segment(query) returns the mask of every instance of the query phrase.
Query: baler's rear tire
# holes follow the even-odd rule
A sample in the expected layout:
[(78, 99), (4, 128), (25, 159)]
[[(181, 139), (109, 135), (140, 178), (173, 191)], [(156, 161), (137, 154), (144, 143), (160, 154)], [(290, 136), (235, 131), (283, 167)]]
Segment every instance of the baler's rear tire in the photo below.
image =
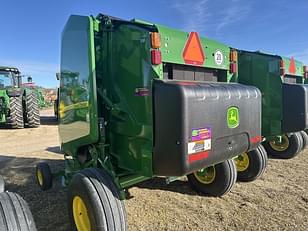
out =
[(26, 106), (26, 110), (25, 114), (26, 122), (30, 128), (39, 127), (40, 125), (40, 117), (38, 101), (37, 96), (35, 93), (36, 92), (32, 92), (28, 94), (26, 94), (26, 100), (25, 104)]
[(233, 160), (231, 159), (207, 168), (202, 169), (191, 174), (187, 175), (188, 180), (193, 189), (204, 194), (209, 196), (213, 196), (217, 197), (222, 196), (230, 191), (236, 182), (237, 177), (237, 173), (236, 166)]
[(308, 134), (304, 131), (302, 131), (300, 132), (303, 139), (303, 145), (302, 150), (306, 149), (308, 145)]
[(263, 174), (265, 170), (267, 165), (268, 159), (266, 151), (262, 145), (261, 143), (257, 148), (257, 149), (250, 151), (250, 152), (239, 155), (235, 160), (235, 161), (237, 168), (237, 180), (240, 181), (246, 182), (250, 182), (258, 178)]
[(75, 174), (68, 188), (68, 201), (69, 215), (72, 227), (72, 230), (79, 231), (87, 230), (92, 231), (123, 231), (127, 230), (126, 219), (124, 204), (120, 199), (119, 193), (112, 179), (105, 170), (89, 168), (81, 171)]
[(45, 191), (50, 189), (51, 187), (52, 189), (52, 182), (53, 178), (52, 173), (48, 164), (44, 162), (40, 162), (42, 163), (38, 163), (36, 167), (36, 179), (38, 184), (41, 189), (41, 190)]
[(282, 135), (282, 142), (279, 143), (274, 140), (266, 141), (263, 144), (263, 145), (267, 152), (271, 157), (283, 159), (290, 159), (294, 157), (302, 150), (303, 144), (303, 140), (302, 136), (299, 131), (295, 133), (286, 135)]
[(23, 108), (22, 100), (22, 96), (17, 96), (19, 97), (10, 97), (10, 115), (8, 118), (8, 124), (13, 128), (17, 129), (24, 128)]
[(2, 192), (0, 195), (0, 231), (37, 231), (35, 224), (32, 214), (27, 204), (24, 199), (19, 196), (18, 194), (10, 192)]

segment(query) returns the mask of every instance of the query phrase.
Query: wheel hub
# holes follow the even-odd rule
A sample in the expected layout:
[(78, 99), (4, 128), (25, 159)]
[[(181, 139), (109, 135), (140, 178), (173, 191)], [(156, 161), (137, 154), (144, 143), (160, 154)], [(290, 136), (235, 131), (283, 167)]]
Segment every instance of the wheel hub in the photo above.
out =
[(238, 172), (242, 172), (246, 170), (249, 166), (249, 157), (247, 153), (244, 153), (238, 156), (234, 159), (235, 161), (235, 162), (237, 169)]
[(280, 152), (282, 152), (288, 149), (289, 145), (290, 145), (289, 140), (289, 139), (286, 135), (282, 135), (281, 137), (281, 141), (275, 139), (270, 141), (269, 140), (269, 144), (273, 150)]
[(90, 231), (91, 229), (90, 219), (89, 218), (87, 209), (85, 204), (81, 197), (77, 196), (75, 196), (73, 200), (73, 215), (76, 226), (78, 231)]
[(211, 184), (215, 179), (216, 175), (216, 171), (214, 166), (211, 166), (207, 168), (204, 168), (195, 172), (194, 173), (195, 178), (201, 183), (204, 184)]

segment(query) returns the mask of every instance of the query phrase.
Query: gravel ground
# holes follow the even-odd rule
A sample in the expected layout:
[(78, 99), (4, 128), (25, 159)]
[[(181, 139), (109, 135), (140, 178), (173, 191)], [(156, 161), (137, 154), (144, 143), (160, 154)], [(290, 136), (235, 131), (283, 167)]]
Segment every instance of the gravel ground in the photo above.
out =
[[(158, 178), (142, 183), (130, 189), (132, 198), (125, 201), (129, 230), (272, 230), (308, 230), (308, 155), (307, 150), (291, 160), (279, 160), (271, 159), (264, 175), (259, 179), (251, 183), (237, 183), (230, 193), (221, 198), (204, 197), (192, 191), (185, 179), (166, 185), (164, 179)], [(54, 170), (63, 168), (62, 156), (59, 150), (59, 144), (56, 124), (52, 115), (52, 110), (46, 110), (41, 113), (42, 117), (42, 127), (35, 129), (24, 129), (20, 130), (0, 129), (0, 172), (5, 178), (7, 185), (7, 190), (19, 193), (26, 199), (30, 206), (39, 231), (43, 230), (54, 231), (69, 230), (66, 200), (66, 189), (61, 187), (59, 183), (55, 182), (53, 189), (46, 192), (41, 192), (34, 181), (35, 164), (43, 160), (48, 162)]]

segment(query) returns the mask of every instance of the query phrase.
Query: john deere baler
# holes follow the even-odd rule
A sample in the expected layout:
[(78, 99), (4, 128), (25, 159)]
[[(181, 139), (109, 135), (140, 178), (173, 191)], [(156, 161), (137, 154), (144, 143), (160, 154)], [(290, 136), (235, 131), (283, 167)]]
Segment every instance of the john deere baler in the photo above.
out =
[[(100, 14), (98, 17), (71, 16), (65, 27), (62, 36), (60, 84), (59, 93), (59, 131), (62, 150), (65, 154), (65, 182), (69, 185), (68, 194), (72, 225), (79, 230), (102, 230), (110, 225), (117, 230), (126, 230), (124, 208), (119, 199), (123, 199), (129, 187), (156, 176), (165, 176), (169, 181), (177, 177), (187, 175), (189, 183), (197, 190), (208, 195), (220, 196), (231, 190), (237, 178), (236, 167), (232, 159), (240, 154), (256, 149), (261, 142), (261, 96), (258, 88), (231, 82), (236, 70), (237, 62), (236, 57), (229, 47), (209, 39), (200, 37), (196, 32), (187, 33), (159, 25), (138, 20), (128, 21)], [(39, 185), (44, 190), (51, 188), (51, 172), (48, 164), (42, 163), (37, 166), (37, 176)]]
[(266, 138), (264, 145), (268, 153), (276, 157), (283, 158), (292, 158), (302, 150), (303, 146), (303, 139), (307, 140), (306, 134), (302, 131), (308, 128), (308, 86), (304, 84), (305, 76), (307, 77), (307, 71), (305, 66), (300, 62), (294, 59), (260, 52), (239, 51), (238, 79), (239, 83), (252, 85), (258, 87), (262, 93), (262, 136)]

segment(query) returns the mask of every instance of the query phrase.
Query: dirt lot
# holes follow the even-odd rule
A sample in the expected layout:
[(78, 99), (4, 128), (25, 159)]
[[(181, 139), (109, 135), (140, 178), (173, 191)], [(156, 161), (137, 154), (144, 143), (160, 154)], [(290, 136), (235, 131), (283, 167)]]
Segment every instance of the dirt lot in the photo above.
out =
[[(308, 230), (308, 150), (291, 160), (270, 160), (268, 168), (263, 177), (252, 183), (237, 183), (233, 190), (222, 198), (211, 198), (196, 194), (185, 181), (176, 181), (167, 186), (163, 179), (158, 178), (141, 184), (129, 190), (133, 197), (125, 202), (130, 230)], [(34, 177), (35, 166), (38, 161), (47, 160), (54, 170), (61, 169), (63, 165), (62, 156), (59, 152), (59, 144), (56, 124), (53, 119), (51, 110), (46, 110), (41, 113), (43, 125), (37, 129), (10, 130), (6, 129), (0, 129), (0, 173), (4, 176), (7, 183), (7, 190), (20, 193), (29, 203), (39, 230), (47, 230), (51, 231), (69, 230), (66, 201), (66, 191), (57, 181), (51, 191), (41, 192), (36, 185)]]

